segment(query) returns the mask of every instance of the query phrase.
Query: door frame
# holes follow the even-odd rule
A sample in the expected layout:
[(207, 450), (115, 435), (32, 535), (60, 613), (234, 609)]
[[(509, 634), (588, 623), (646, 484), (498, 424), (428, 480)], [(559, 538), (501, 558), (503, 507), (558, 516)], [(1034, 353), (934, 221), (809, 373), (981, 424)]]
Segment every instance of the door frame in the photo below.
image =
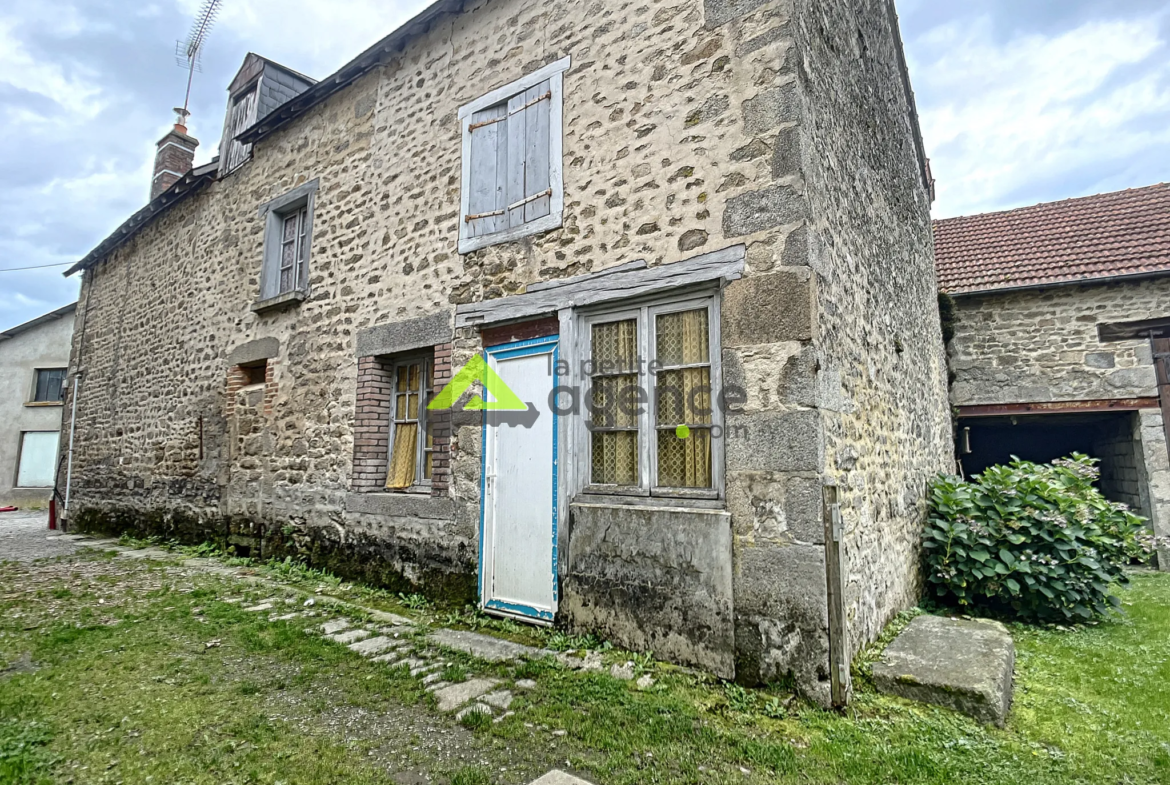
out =
[[(479, 605), (482, 610), (541, 625), (552, 625), (559, 606), (558, 538), (560, 501), (559, 474), (559, 417), (554, 407), (550, 406), (548, 412), (552, 417), (552, 526), (551, 533), (552, 553), (551, 564), (552, 608), (547, 611), (520, 604), (487, 599), (486, 582), (488, 577), (489, 555), (492, 545), (488, 537), (487, 524), (488, 432), (490, 411), (483, 411), (481, 454), (479, 550)], [(551, 346), (552, 377), (551, 390), (555, 390), (559, 383), (557, 370), (560, 348), (560, 335), (553, 335), (484, 348), (484, 362), (495, 371), (492, 362), (548, 353)], [(493, 505), (497, 497), (493, 494)]]

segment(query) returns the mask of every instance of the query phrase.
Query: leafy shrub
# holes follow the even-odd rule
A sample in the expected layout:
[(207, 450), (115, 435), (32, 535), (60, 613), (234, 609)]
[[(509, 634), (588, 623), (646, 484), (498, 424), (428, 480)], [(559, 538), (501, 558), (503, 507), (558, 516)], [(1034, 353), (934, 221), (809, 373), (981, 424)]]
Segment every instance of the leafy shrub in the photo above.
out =
[(942, 601), (1011, 614), (1030, 621), (1088, 620), (1106, 615), (1120, 600), (1109, 593), (1110, 584), (1128, 582), (1123, 569), (1136, 555), (1147, 559), (1154, 542), (1145, 531), (1142, 518), (1131, 513), (1125, 505), (1106, 500), (1093, 485), (1099, 474), (1095, 460), (1075, 452), (1071, 457), (1040, 465), (1015, 459), (1007, 466), (993, 466), (970, 481), (950, 476), (939, 477), (932, 486), (931, 507), (924, 544), (929, 581)]

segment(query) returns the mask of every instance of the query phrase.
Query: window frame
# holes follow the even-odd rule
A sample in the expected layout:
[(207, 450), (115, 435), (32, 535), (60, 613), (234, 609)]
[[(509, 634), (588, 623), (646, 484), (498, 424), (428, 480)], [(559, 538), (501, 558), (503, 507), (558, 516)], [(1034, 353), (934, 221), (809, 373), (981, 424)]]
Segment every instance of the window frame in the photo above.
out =
[[(720, 292), (706, 288), (649, 298), (636, 302), (588, 310), (578, 315), (579, 357), (582, 364), (580, 433), (584, 449), (580, 450), (578, 469), (582, 494), (598, 496), (667, 499), (721, 500), (725, 497), (725, 417), (718, 404), (723, 389), (721, 359)], [(711, 439), (712, 486), (704, 489), (667, 487), (658, 484), (656, 384), (649, 368), (657, 360), (656, 329), (659, 315), (700, 309), (708, 309), (708, 330), (712, 411), (710, 428), (723, 429), (724, 438)], [(636, 315), (638, 325), (637, 343), (639, 356), (638, 385), (647, 392), (648, 399), (638, 419), (638, 461), (639, 483), (636, 487), (592, 483), (592, 432), (589, 428), (593, 375), (584, 375), (583, 363), (592, 359), (592, 326), (630, 319)]]
[[(389, 359), (390, 395), (388, 419), (387, 476), (383, 484), (383, 493), (430, 493), (432, 489), (433, 469), (431, 477), (424, 477), (427, 455), (435, 452), (434, 447), (427, 447), (428, 412), (427, 408), (435, 393), (431, 376), (435, 364), (433, 356), (422, 354), (413, 354)], [(415, 480), (408, 488), (386, 488), (392, 468), (396, 433), (399, 424), (418, 422), (418, 432), (415, 451)], [(412, 420), (408, 417), (400, 422), (396, 417), (396, 405), (398, 373), (399, 367), (420, 364), (419, 406), (417, 420)]]
[[(563, 76), (571, 65), (571, 57), (567, 56), (532, 73), (488, 93), (461, 107), (457, 112), (461, 125), (461, 187), (458, 248), (461, 255), (489, 246), (509, 242), (562, 227), (564, 207), (563, 157)], [(476, 113), (508, 101), (545, 81), (549, 81), (551, 96), (549, 119), (549, 179), (551, 192), (549, 214), (520, 225), (477, 237), (469, 236), (470, 226), (465, 217), (469, 214), (471, 194), (471, 122)]]
[[(265, 222), (263, 256), (260, 280), (260, 301), (264, 302), (296, 293), (307, 295), (312, 242), (316, 195), (320, 180), (313, 180), (261, 206), (260, 215)], [(283, 268), (284, 229), (287, 219), (303, 215), (303, 225), (296, 238), (299, 254), (294, 286), (289, 289), (281, 289), (281, 273)]]
[[(34, 369), (31, 394), (28, 403), (39, 405), (63, 405), (67, 391), (68, 367), (47, 367)], [(51, 398), (42, 399), (38, 397), (39, 393), (41, 374), (49, 372), (61, 372), (61, 380), (59, 397), (55, 399)]]

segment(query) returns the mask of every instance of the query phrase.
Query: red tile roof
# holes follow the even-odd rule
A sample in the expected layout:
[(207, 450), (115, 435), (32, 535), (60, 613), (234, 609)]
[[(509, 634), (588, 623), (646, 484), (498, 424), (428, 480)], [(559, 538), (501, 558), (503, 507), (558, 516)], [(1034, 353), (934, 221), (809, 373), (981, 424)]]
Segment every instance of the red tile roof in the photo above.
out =
[(1170, 273), (1170, 184), (1158, 185), (1032, 206), (1003, 212), (954, 218), (934, 222), (936, 264), (940, 290), (955, 294), (1011, 289), (1155, 273)]

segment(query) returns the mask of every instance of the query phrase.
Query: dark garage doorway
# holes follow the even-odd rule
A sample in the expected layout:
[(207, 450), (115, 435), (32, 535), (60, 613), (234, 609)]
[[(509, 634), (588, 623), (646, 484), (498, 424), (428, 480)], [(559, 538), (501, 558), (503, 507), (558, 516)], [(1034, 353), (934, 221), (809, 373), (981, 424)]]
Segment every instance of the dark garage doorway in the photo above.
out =
[(1032, 462), (1045, 463), (1079, 452), (1100, 460), (1101, 475), (1098, 485), (1103, 494), (1111, 500), (1126, 503), (1138, 514), (1149, 517), (1149, 493), (1139, 435), (1138, 412), (1026, 415), (959, 418), (960, 456), (964, 475), (970, 478), (990, 466), (1009, 463), (1013, 455)]

